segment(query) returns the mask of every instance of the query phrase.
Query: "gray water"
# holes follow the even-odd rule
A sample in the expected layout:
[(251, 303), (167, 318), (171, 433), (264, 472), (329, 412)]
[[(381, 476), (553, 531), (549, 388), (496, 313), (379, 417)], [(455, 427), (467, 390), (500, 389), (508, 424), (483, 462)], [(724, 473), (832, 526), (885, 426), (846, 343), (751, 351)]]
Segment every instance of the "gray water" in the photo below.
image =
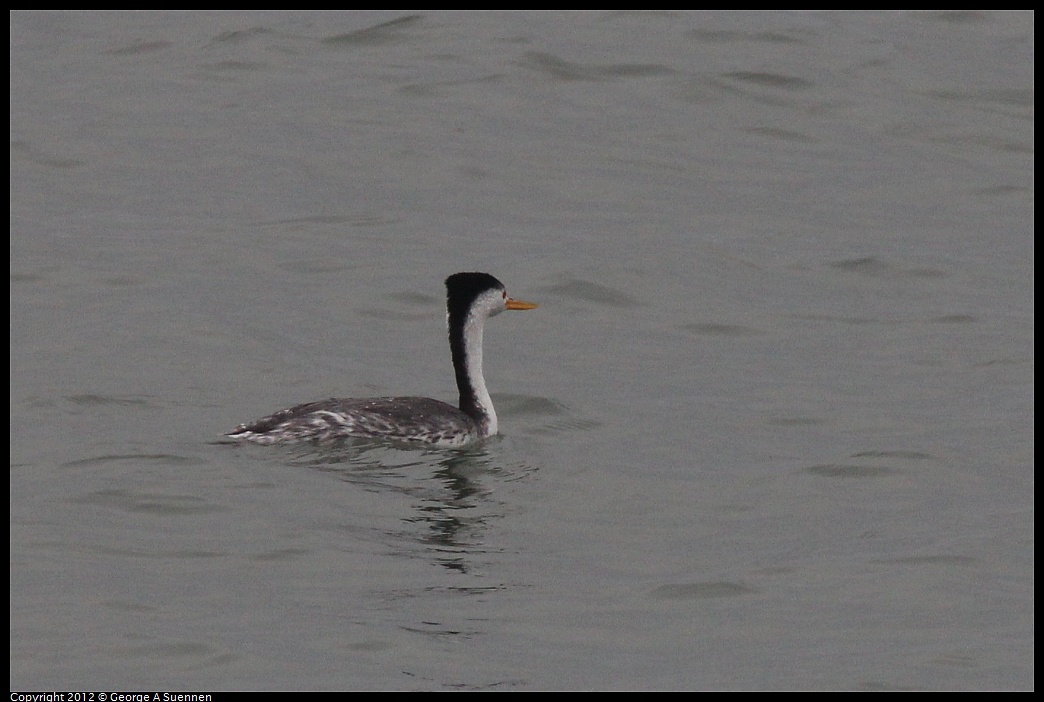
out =
[[(11, 689), (386, 689), (415, 690), (664, 689), (1029, 689), (1033, 687), (1033, 320), (1034, 14), (1026, 12), (860, 13), (574, 12), (16, 12), (11, 15)], [(486, 328), (486, 370), (503, 436), (464, 451), (428, 451), (379, 446), (290, 451), (212, 444), (236, 424), (291, 404), (332, 396), (422, 394), (452, 401), (456, 395), (445, 341), (442, 279), (456, 270), (488, 270), (539, 310), (496, 317)]]

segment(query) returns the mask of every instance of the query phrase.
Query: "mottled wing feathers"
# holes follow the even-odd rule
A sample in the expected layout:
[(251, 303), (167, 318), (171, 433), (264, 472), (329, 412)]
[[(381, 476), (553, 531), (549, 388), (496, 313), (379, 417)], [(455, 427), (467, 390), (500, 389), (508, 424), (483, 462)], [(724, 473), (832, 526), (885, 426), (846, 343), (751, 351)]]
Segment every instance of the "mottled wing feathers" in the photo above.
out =
[(350, 437), (376, 437), (445, 445), (461, 445), (475, 439), (478, 431), (474, 421), (459, 409), (438, 400), (420, 397), (386, 397), (376, 398), (329, 399), (298, 405), (237, 427), (229, 433), (230, 437), (263, 444), (290, 443), (305, 441), (323, 442)]

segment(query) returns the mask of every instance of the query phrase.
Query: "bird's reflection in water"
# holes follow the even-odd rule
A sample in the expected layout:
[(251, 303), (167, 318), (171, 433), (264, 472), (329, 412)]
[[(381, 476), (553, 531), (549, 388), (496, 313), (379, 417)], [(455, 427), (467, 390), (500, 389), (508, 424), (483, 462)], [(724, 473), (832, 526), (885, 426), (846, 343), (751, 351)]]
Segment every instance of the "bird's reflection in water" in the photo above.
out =
[(432, 563), (456, 572), (469, 573), (476, 558), (488, 553), (486, 533), (491, 523), (504, 517), (504, 503), (492, 497), (496, 484), (520, 479), (533, 471), (530, 466), (506, 465), (496, 449), (496, 439), (478, 444), (458, 449), (418, 448), (410, 445), (396, 446), (385, 442), (353, 441), (296, 456), (292, 463), (335, 474), (343, 481), (372, 492), (408, 496), (412, 509), (401, 518), (408, 527), (387, 535), (421, 544)]

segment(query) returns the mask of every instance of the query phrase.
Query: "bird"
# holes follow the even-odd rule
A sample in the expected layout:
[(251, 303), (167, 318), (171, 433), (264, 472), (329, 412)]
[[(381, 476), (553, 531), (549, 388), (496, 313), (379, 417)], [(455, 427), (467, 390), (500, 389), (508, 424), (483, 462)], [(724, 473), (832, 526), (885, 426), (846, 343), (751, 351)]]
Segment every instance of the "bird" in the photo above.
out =
[(445, 279), (449, 344), (459, 396), (459, 407), (432, 398), (411, 396), (401, 397), (335, 398), (300, 404), (236, 427), (225, 435), (235, 443), (246, 442), (264, 445), (310, 442), (324, 444), (350, 438), (391, 441), (445, 447), (465, 446), (498, 433), (498, 419), (483, 376), (483, 333), (485, 320), (506, 310), (532, 310), (537, 304), (509, 298), (504, 284), (487, 272), (459, 272)]

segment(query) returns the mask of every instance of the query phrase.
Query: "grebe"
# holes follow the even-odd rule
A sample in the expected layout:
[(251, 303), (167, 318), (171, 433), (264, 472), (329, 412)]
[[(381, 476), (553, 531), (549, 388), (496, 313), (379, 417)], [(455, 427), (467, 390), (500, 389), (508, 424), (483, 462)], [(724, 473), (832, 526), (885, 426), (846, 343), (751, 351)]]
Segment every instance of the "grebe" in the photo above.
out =
[(461, 446), (498, 433), (498, 421), (482, 372), (483, 329), (486, 318), (507, 310), (530, 310), (538, 305), (509, 298), (503, 284), (491, 274), (462, 271), (446, 278), (448, 332), (452, 359), (459, 393), (459, 408), (434, 399), (422, 397), (334, 398), (298, 405), (237, 427), (226, 435), (233, 439), (267, 445), (307, 441), (326, 442), (349, 437), (421, 442), (442, 446)]

